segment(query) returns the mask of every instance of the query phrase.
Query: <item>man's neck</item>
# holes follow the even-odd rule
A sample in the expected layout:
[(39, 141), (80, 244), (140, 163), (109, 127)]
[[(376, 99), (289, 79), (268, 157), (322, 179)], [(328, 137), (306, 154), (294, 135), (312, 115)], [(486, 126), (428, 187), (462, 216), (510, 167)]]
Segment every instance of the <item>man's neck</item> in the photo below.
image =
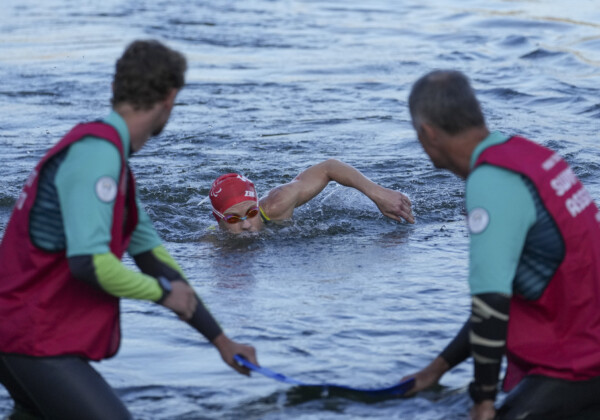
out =
[(452, 158), (453, 166), (450, 170), (461, 178), (466, 179), (470, 170), (470, 163), (471, 157), (477, 145), (489, 135), (489, 130), (484, 126), (467, 130), (453, 136), (450, 136), (445, 143), (449, 148), (448, 153)]
[(114, 111), (118, 113), (124, 120), (128, 129), (130, 137), (130, 142), (132, 150), (135, 151), (139, 150), (151, 135), (152, 125), (148, 124), (149, 115), (148, 111), (134, 109), (130, 104), (122, 104), (114, 108)]

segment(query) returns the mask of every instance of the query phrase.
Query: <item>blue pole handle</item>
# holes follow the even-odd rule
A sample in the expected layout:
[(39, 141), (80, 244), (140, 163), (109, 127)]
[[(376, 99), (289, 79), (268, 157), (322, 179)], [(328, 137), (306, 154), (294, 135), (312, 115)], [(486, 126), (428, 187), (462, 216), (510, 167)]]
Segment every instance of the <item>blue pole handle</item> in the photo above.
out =
[(414, 386), (415, 382), (414, 377), (392, 386), (383, 388), (356, 388), (348, 386), (333, 384), (309, 384), (263, 367), (258, 366), (250, 362), (246, 359), (239, 355), (235, 355), (234, 358), (239, 364), (248, 368), (253, 371), (275, 380), (285, 383), (300, 386), (315, 387), (319, 387), (330, 390), (335, 389), (364, 393), (373, 396), (383, 396), (398, 397), (402, 396)]

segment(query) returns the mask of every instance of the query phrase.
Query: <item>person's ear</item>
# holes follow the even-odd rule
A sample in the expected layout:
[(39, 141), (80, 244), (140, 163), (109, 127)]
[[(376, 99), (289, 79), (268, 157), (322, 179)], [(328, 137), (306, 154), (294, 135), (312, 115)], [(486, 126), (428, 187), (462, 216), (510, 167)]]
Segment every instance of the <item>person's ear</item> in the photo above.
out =
[(438, 137), (438, 132), (437, 128), (430, 124), (426, 123), (421, 123), (419, 127), (419, 134), (424, 135), (426, 139), (430, 142), (435, 141)]
[(174, 106), (176, 97), (179, 91), (178, 89), (171, 89), (168, 93), (166, 98), (165, 98), (164, 102), (168, 109), (171, 110)]

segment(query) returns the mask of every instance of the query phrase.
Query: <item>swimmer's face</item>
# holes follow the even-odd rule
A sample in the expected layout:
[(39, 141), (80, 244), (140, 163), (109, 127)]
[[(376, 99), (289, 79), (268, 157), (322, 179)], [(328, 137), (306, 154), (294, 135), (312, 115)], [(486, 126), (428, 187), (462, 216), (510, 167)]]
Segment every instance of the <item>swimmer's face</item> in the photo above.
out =
[(261, 230), (263, 226), (262, 220), (259, 213), (252, 217), (248, 216), (248, 212), (257, 207), (257, 202), (254, 200), (247, 200), (249, 201), (244, 201), (232, 206), (223, 212), (223, 216), (236, 216), (240, 218), (245, 218), (245, 220), (239, 221), (236, 223), (229, 223), (222, 219), (219, 222), (219, 226), (224, 229), (225, 229), (231, 233), (238, 234), (244, 232), (256, 232)]

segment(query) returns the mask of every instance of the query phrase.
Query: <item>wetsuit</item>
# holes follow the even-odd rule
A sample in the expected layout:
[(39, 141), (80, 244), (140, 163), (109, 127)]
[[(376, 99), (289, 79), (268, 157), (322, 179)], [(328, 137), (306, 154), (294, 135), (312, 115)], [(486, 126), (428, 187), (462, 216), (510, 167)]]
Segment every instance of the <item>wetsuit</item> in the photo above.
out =
[[(40, 261), (55, 260), (51, 267), (38, 275), (22, 275), (28, 282), (20, 285), (14, 280), (4, 279), (0, 292), (1, 312), (10, 305), (19, 308), (18, 326), (4, 320), (0, 328), (0, 379), (15, 401), (17, 408), (43, 418), (60, 419), (130, 418), (128, 411), (104, 379), (87, 362), (109, 357), (116, 353), (120, 337), (118, 321), (118, 298), (124, 297), (160, 302), (168, 295), (170, 281), (186, 281), (182, 271), (163, 246), (144, 209), (136, 198), (132, 176), (125, 171), (130, 152), (129, 133), (124, 120), (113, 111), (104, 122), (115, 132), (113, 140), (87, 135), (48, 155), (25, 185), (34, 189), (27, 220), (19, 219), (18, 210), (27, 199), (25, 191), (17, 202), (0, 249), (0, 259), (4, 265), (9, 265), (12, 245), (6, 238), (20, 229), (28, 232), (27, 240)], [(36, 290), (45, 286), (60, 303), (61, 295), (72, 294), (76, 305), (78, 293), (89, 302), (103, 302), (105, 316), (93, 317), (100, 309), (74, 308), (91, 317), (89, 345), (82, 341), (86, 331), (68, 319), (48, 326), (49, 332), (45, 334), (43, 325), (23, 327), (28, 315), (21, 308), (31, 306), (36, 316), (46, 317), (40, 311), (44, 307), (21, 295), (20, 290), (27, 287)], [(198, 308), (190, 323), (211, 342), (222, 330), (199, 300)], [(115, 234), (130, 229), (122, 243), (142, 272), (131, 271), (120, 262), (121, 252), (115, 251)], [(50, 285), (58, 274), (45, 278), (43, 273), (60, 273), (62, 269), (68, 272), (60, 275), (61, 282), (68, 290), (52, 290)], [(66, 314), (71, 309), (48, 306), (48, 319), (59, 309)], [(125, 207), (118, 207), (121, 188), (126, 190)], [(30, 180), (37, 177), (37, 184), (32, 188)], [(18, 273), (26, 269), (16, 267), (13, 272)]]
[[(533, 344), (538, 334), (540, 343), (547, 339), (540, 330), (530, 330), (533, 325), (522, 308), (546, 305), (551, 282), (565, 281), (555, 278), (566, 257), (565, 241), (555, 218), (551, 215), (532, 180), (518, 172), (493, 164), (476, 164), (486, 149), (506, 143), (509, 138), (499, 133), (491, 133), (475, 150), (471, 158), (471, 173), (467, 181), (466, 194), (470, 240), (469, 284), (472, 296), (472, 315), (457, 336), (441, 355), (452, 367), (470, 355), (474, 357), (475, 379), (470, 391), (474, 399), (494, 399), (501, 361), (508, 343), (510, 368), (505, 379), (505, 388), (512, 389), (498, 413), (500, 419), (529, 418), (565, 418), (597, 403), (600, 392), (599, 365), (594, 359), (587, 366), (577, 367), (578, 361), (561, 360), (561, 355), (546, 357), (541, 366), (535, 366), (536, 356), (529, 356), (535, 344), (519, 348), (521, 337), (529, 335)], [(588, 271), (596, 278), (589, 283), (597, 284), (598, 277), (597, 268), (592, 265)], [(558, 340), (553, 348), (548, 348), (546, 353), (561, 353)], [(515, 363), (524, 366), (523, 371), (513, 375)], [(572, 302), (555, 302), (566, 311)], [(570, 276), (571, 288), (581, 279)], [(600, 349), (587, 348), (588, 354), (600, 353)], [(597, 244), (593, 241), (582, 245), (597, 249)], [(549, 162), (560, 161), (553, 155)], [(560, 299), (560, 294), (553, 294), (553, 298)], [(574, 367), (558, 368), (560, 364)], [(590, 330), (588, 336), (599, 333)], [(566, 187), (575, 187), (574, 181)], [(575, 323), (584, 321), (573, 319)]]

